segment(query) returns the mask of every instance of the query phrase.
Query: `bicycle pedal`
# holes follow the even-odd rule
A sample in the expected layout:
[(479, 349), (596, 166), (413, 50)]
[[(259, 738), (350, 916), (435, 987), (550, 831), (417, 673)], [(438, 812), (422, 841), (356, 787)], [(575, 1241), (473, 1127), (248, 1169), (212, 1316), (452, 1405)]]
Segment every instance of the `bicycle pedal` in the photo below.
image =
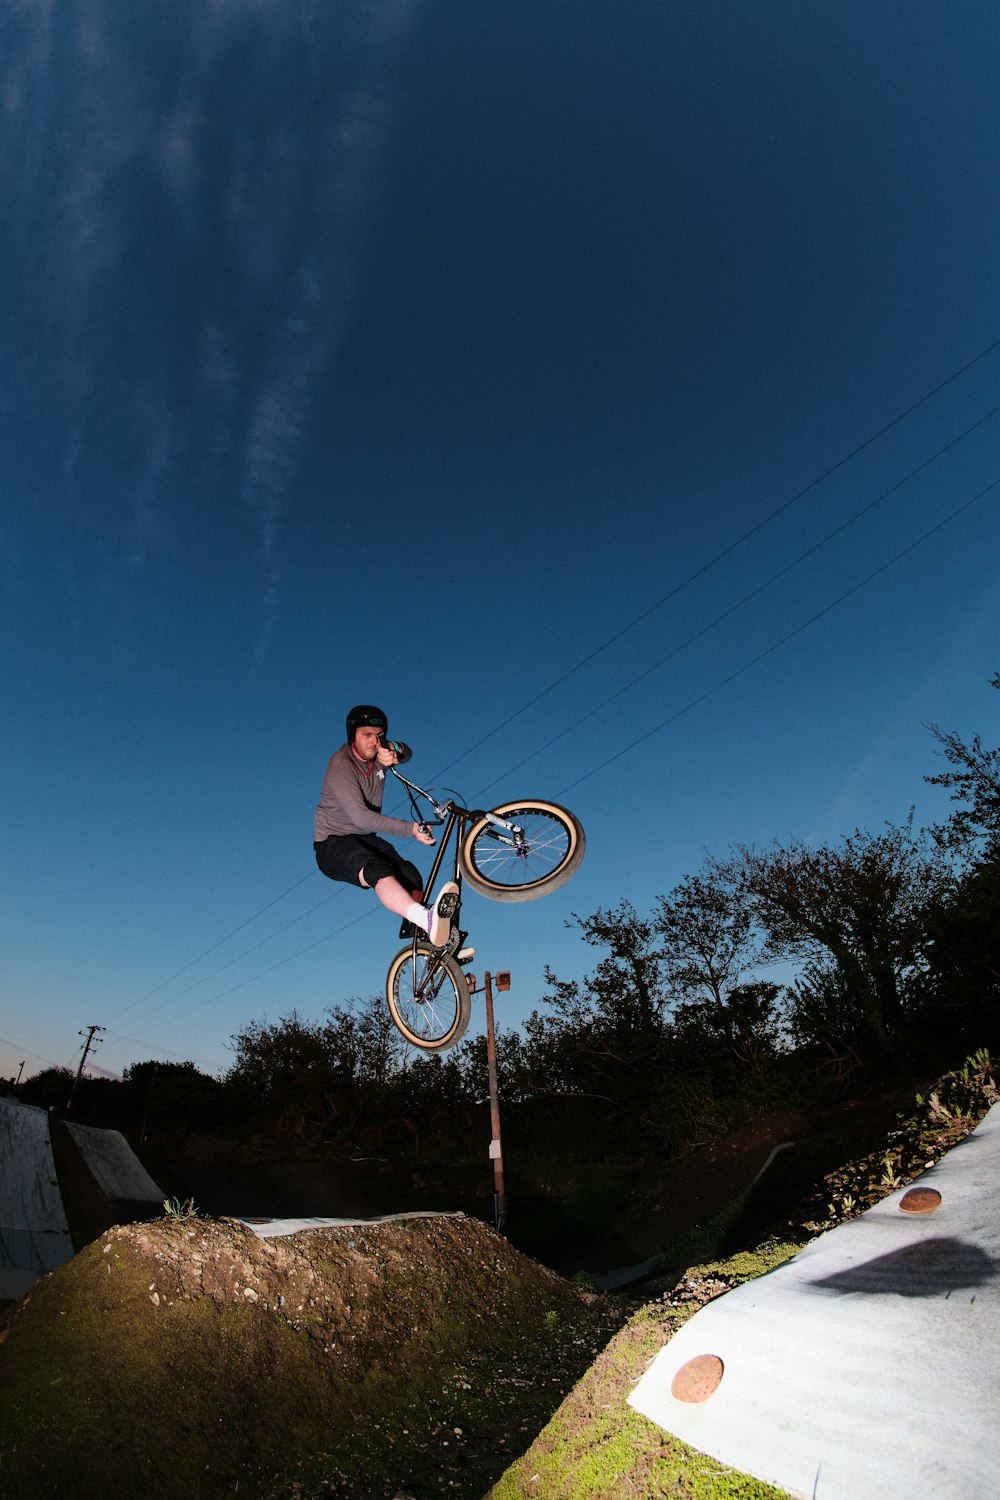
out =
[(440, 897), (437, 903), (437, 911), (444, 918), (449, 919), (455, 915), (458, 907), (459, 898), (457, 892), (448, 892)]
[(466, 965), (472, 961), (475, 956), (476, 951), (474, 947), (466, 947), (457, 952), (455, 956), (458, 963), (462, 965)]

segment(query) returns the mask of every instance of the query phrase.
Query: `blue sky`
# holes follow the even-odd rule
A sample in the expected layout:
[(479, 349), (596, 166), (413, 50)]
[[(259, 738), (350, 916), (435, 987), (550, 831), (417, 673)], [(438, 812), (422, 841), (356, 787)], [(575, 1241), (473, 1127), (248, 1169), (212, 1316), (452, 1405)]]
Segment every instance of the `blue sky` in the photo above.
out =
[(534, 795), (566, 800), (588, 829), (588, 858), (570, 886), (536, 904), (503, 907), (470, 896), (463, 912), (483, 966), (514, 973), (499, 1021), (514, 1025), (541, 998), (546, 961), (567, 978), (594, 960), (566, 920), (627, 896), (640, 909), (730, 843), (835, 839), (855, 826), (944, 815), (928, 719), (996, 743), (1000, 514), (1000, 386), (996, 71), (1000, 13), (979, 4), (731, 4), (705, 0), (469, 5), (466, 0), (26, 2), (4, 17), (0, 330), (7, 358), (0, 388), (3, 824), (0, 1072), (77, 1061), (81, 1028), (105, 1025), (101, 1068), (159, 1056), (224, 1070), (238, 1027), (379, 992), (396, 930), (371, 899), (324, 881), (312, 865), (311, 822), (323, 770), (352, 702), (377, 702), (415, 749), (414, 777), (481, 801)]

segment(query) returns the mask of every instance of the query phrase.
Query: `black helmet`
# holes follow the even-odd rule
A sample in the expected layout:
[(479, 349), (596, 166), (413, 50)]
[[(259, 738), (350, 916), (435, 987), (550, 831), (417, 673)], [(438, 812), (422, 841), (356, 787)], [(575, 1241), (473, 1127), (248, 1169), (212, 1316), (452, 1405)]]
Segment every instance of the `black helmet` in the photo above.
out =
[(353, 745), (356, 730), (362, 727), (375, 727), (383, 734), (387, 732), (388, 722), (386, 715), (378, 708), (371, 705), (357, 705), (349, 711), (346, 721), (347, 743)]

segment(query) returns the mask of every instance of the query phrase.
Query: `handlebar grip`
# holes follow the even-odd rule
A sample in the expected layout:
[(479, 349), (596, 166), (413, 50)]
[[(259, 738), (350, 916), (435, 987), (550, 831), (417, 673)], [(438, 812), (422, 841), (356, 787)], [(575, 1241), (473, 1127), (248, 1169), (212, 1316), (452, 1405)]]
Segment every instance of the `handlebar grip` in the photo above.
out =
[(412, 749), (402, 741), (388, 739), (384, 734), (379, 734), (379, 742), (382, 747), (394, 751), (397, 757), (397, 764), (406, 764), (412, 757)]

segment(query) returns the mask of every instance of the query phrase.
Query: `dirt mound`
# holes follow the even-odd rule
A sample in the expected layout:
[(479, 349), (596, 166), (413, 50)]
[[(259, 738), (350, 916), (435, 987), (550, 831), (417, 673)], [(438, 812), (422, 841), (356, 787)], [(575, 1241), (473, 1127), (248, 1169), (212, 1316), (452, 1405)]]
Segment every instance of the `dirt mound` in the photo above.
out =
[(512, 1436), (508, 1459), (536, 1433), (621, 1320), (615, 1309), (523, 1257), (487, 1226), (471, 1219), (433, 1218), (311, 1231), (280, 1239), (261, 1239), (239, 1222), (186, 1218), (115, 1227), (41, 1283), (5, 1315), (0, 1332), (0, 1491), (6, 1497), (177, 1496), (304, 1494), (393, 1495), (399, 1488), (480, 1496), (505, 1465), (496, 1431), (498, 1414)]

